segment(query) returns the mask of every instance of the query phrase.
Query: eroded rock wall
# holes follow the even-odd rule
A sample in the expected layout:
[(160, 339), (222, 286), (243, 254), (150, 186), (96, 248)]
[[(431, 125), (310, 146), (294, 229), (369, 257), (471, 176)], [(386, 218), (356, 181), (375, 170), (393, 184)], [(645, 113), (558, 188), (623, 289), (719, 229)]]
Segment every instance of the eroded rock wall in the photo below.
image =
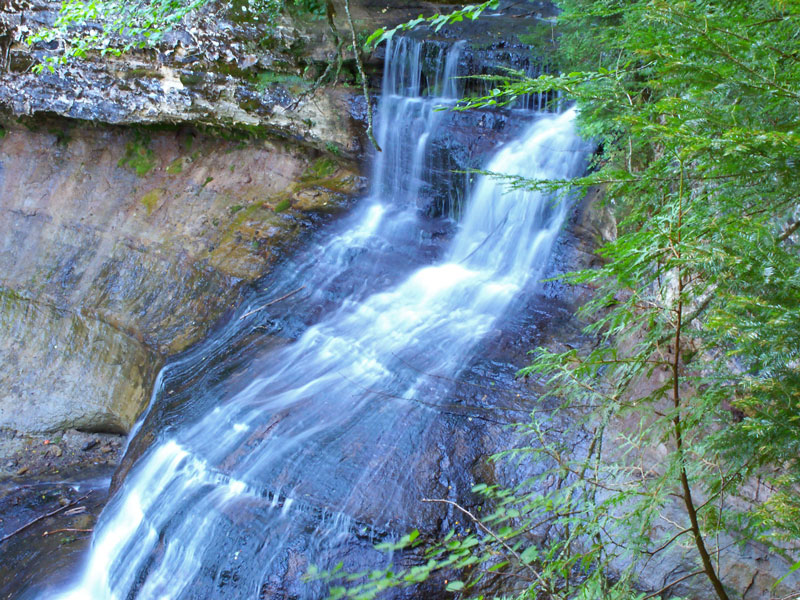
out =
[(0, 344), (0, 427), (28, 433), (70, 428), (126, 433), (149, 398), (152, 382), (165, 357), (197, 341), (237, 298), (242, 284), (256, 279), (305, 231), (341, 206), (362, 184), (355, 161), (363, 155), (363, 99), (357, 87), (312, 85), (336, 53), (325, 22), (282, 17), (268, 24), (214, 2), (152, 49), (131, 52), (122, 58), (95, 56), (37, 76), (31, 66), (58, 51), (60, 41), (28, 47), (23, 40), (32, 32), (55, 21), (60, 2), (21, 0), (0, 6), (0, 220), (0, 325), (5, 331)]
[(9, 127), (0, 143), (0, 315), (0, 343), (0, 426), (28, 432), (71, 428), (126, 432), (148, 399), (153, 378), (166, 356), (181, 350), (200, 338), (238, 297), (240, 285), (264, 274), (273, 261), (316, 222), (338, 209), (362, 181), (350, 163), (297, 146), (266, 140), (225, 140), (190, 131), (148, 131), (117, 128), (89, 128), (56, 119), (31, 130), (16, 124)]

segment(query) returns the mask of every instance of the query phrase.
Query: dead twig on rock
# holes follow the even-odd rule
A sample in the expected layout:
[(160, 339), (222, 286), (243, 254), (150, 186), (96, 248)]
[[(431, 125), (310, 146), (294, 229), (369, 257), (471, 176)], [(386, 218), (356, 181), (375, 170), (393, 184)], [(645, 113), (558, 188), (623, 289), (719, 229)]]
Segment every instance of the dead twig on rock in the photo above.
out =
[(42, 538), (43, 537), (54, 534), (64, 532), (90, 532), (94, 531), (91, 529), (67, 528), (63, 528), (50, 531), (46, 531), (42, 534)]
[(40, 516), (26, 523), (14, 531), (1, 538), (0, 539), (0, 543), (4, 542), (38, 522), (55, 515), (79, 503), (87, 498), (92, 492), (90, 491), (85, 495), (77, 499), (70, 503), (48, 513)]
[(252, 310), (246, 313), (238, 319), (241, 320), (274, 304), (278, 302), (288, 298), (293, 295), (305, 288), (305, 286), (302, 286), (284, 295), (269, 302), (258, 308)]

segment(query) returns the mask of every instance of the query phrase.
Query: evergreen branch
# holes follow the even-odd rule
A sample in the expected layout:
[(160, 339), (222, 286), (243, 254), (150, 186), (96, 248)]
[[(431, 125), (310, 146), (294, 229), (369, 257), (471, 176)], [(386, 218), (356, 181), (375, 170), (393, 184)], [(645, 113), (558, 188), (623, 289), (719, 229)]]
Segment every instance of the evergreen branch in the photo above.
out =
[(689, 533), (693, 531), (691, 527), (681, 530), (657, 548), (653, 550), (645, 550), (644, 552), (650, 556), (654, 556), (659, 552), (663, 550), (684, 534)]

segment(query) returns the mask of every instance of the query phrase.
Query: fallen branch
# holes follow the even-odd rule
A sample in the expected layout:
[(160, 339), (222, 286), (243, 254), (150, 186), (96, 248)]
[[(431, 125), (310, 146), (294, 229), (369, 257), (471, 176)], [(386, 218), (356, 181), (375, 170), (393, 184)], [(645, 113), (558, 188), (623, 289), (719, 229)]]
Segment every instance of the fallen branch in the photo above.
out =
[(48, 513), (40, 516), (26, 523), (14, 531), (1, 538), (0, 539), (0, 544), (26, 529), (32, 525), (40, 521), (55, 515), (73, 506), (86, 499), (91, 493), (91, 491), (85, 495), (77, 499), (70, 503)]
[(302, 286), (280, 297), (269, 302), (258, 308), (252, 310), (246, 313), (239, 318), (240, 321), (247, 317), (266, 308), (295, 294), (305, 288), (305, 286)]
[(51, 531), (45, 531), (42, 535), (42, 537), (50, 535), (57, 533), (66, 532), (91, 532), (94, 530), (92, 529), (67, 528), (64, 528)]

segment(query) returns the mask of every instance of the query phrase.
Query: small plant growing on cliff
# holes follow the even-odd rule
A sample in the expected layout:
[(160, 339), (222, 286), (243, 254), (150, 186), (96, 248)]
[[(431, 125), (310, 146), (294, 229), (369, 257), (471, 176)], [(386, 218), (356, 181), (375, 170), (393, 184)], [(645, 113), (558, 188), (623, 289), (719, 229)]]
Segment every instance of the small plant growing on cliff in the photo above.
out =
[(158, 205), (161, 200), (163, 193), (163, 189), (154, 189), (149, 192), (142, 197), (141, 202), (144, 206), (147, 212), (148, 217), (156, 209)]
[(157, 162), (157, 158), (153, 150), (149, 147), (150, 141), (149, 136), (140, 132), (134, 132), (134, 139), (126, 143), (124, 156), (118, 160), (118, 166), (130, 168), (135, 171), (138, 176), (144, 176), (156, 166)]

